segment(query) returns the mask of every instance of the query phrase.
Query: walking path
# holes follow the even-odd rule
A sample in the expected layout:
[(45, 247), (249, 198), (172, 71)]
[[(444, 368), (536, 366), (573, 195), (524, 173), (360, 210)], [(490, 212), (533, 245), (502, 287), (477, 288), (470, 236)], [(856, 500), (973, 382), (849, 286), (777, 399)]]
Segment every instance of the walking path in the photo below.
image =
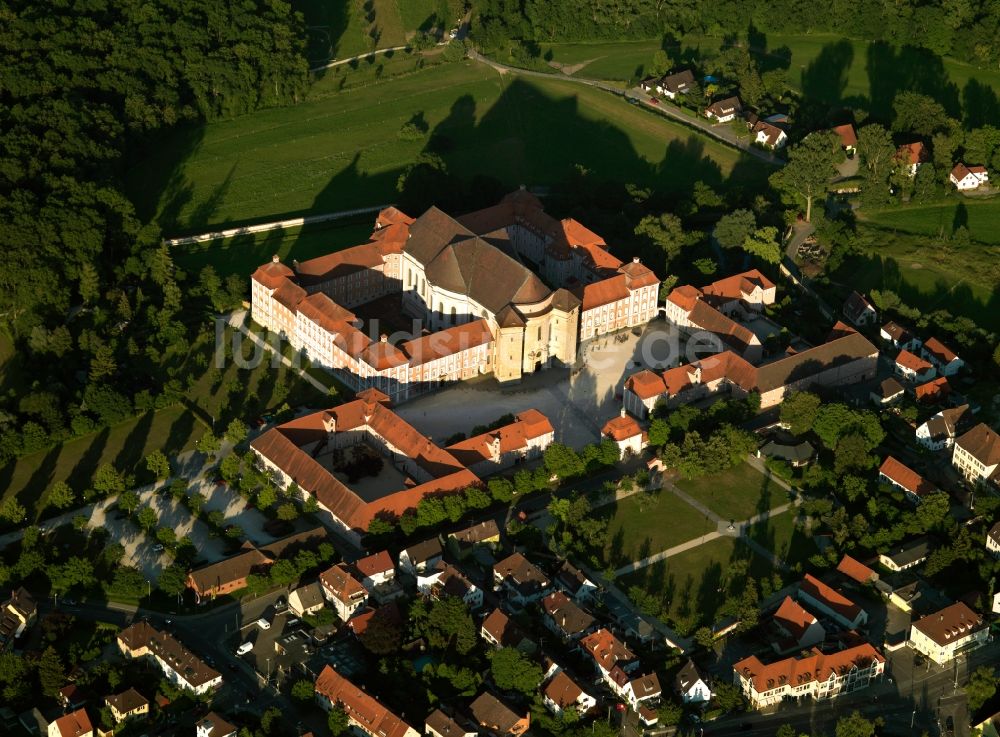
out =
[(732, 130), (724, 125), (715, 125), (702, 118), (685, 114), (678, 108), (666, 104), (654, 105), (649, 102), (650, 96), (638, 90), (626, 90), (595, 79), (542, 72), (501, 64), (470, 49), (466, 52), (468, 57), (492, 67), (499, 73), (512, 73), (551, 80), (561, 80), (593, 87), (641, 104), (647, 108), (684, 125), (695, 129), (719, 141), (773, 165), (783, 166), (785, 162), (781, 159), (768, 152), (752, 146), (749, 141), (738, 138)]
[(247, 328), (246, 324), (247, 310), (239, 310), (232, 313), (229, 318), (229, 325), (238, 330), (258, 346), (278, 356), (285, 366), (297, 372), (299, 376), (308, 382), (318, 390), (326, 394), (331, 393), (331, 387), (323, 384), (308, 372), (298, 366), (290, 359), (269, 343), (263, 340)]
[(384, 54), (390, 52), (402, 51), (408, 48), (406, 44), (387, 48), (374, 50), (366, 53), (343, 59), (333, 61), (310, 69), (309, 72), (316, 72), (357, 61), (372, 58), (379, 54)]

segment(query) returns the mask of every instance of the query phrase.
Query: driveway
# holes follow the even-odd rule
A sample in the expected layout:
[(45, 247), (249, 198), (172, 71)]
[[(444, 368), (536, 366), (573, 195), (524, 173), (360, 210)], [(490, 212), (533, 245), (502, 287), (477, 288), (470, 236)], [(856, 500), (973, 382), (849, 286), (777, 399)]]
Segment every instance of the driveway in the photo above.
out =
[(646, 326), (641, 336), (626, 331), (613, 335), (593, 339), (581, 345), (576, 366), (571, 369), (551, 368), (525, 377), (520, 384), (502, 388), (492, 377), (462, 383), (410, 401), (397, 408), (397, 413), (423, 433), (440, 442), (458, 432), (470, 433), (475, 426), (489, 424), (505, 414), (534, 408), (546, 415), (554, 426), (556, 441), (578, 448), (599, 439), (601, 426), (609, 419), (619, 414), (621, 403), (619, 397), (627, 377), (643, 368), (660, 368), (678, 363), (677, 331), (660, 319)]

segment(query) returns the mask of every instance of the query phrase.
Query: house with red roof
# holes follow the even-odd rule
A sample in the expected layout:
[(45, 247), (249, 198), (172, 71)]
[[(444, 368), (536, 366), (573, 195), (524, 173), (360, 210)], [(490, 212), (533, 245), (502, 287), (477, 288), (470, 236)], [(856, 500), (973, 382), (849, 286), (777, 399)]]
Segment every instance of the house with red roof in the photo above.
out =
[(779, 654), (784, 654), (813, 647), (822, 643), (826, 636), (826, 632), (816, 617), (805, 609), (790, 596), (786, 596), (773, 616), (773, 624), (781, 639), (772, 642), (773, 649)]
[(953, 168), (948, 178), (954, 186), (960, 191), (972, 190), (989, 183), (989, 176), (986, 167), (980, 165), (968, 166), (960, 162)]
[(352, 683), (342, 676), (331, 666), (327, 664), (316, 680), (314, 688), (317, 702), (323, 710), (329, 712), (335, 705), (341, 707), (346, 714), (350, 725), (369, 737), (420, 737), (419, 732), (362, 689)]
[(851, 629), (855, 629), (868, 622), (868, 615), (865, 610), (842, 593), (821, 581), (810, 574), (806, 574), (797, 591), (797, 598), (811, 609), (829, 617), (842, 626)]
[(496, 429), (459, 441), (446, 449), (476, 475), (487, 475), (508, 468), (516, 463), (537, 459), (554, 440), (554, 429), (547, 417), (537, 410), (529, 409), (517, 414), (514, 422)]
[(915, 176), (919, 167), (930, 160), (930, 152), (923, 142), (918, 141), (911, 143), (902, 145), (898, 147), (895, 157), (896, 164), (911, 178)]
[(367, 602), (368, 592), (362, 584), (353, 577), (346, 567), (338, 563), (320, 574), (319, 579), (323, 595), (333, 606), (342, 622), (346, 622)]
[(48, 737), (93, 737), (94, 730), (86, 710), (82, 708), (59, 717), (48, 724)]
[(914, 503), (919, 503), (922, 497), (936, 491), (936, 487), (920, 475), (898, 460), (891, 455), (886, 457), (879, 470), (879, 481), (903, 490), (910, 501)]
[(933, 336), (925, 342), (921, 349), (922, 355), (936, 367), (939, 374), (946, 376), (954, 376), (964, 365), (964, 361), (950, 348)]
[(914, 388), (914, 395), (917, 402), (928, 404), (943, 402), (951, 393), (951, 387), (946, 376), (939, 376), (936, 378), (919, 385)]
[(895, 359), (894, 370), (897, 375), (906, 380), (916, 382), (926, 382), (933, 378), (937, 371), (931, 363), (917, 355), (907, 350), (902, 350)]
[(849, 555), (845, 554), (838, 565), (836, 570), (856, 582), (861, 584), (865, 584), (877, 580), (879, 577), (875, 571)]
[(602, 427), (601, 434), (602, 438), (608, 439), (615, 443), (619, 450), (619, 458), (623, 459), (628, 455), (639, 455), (648, 443), (648, 436), (639, 424), (632, 416), (628, 415), (624, 406), (619, 416), (611, 419)]
[(832, 132), (838, 136), (842, 148), (848, 156), (853, 156), (856, 152), (857, 148), (857, 136), (853, 125), (848, 124), (833, 127)]

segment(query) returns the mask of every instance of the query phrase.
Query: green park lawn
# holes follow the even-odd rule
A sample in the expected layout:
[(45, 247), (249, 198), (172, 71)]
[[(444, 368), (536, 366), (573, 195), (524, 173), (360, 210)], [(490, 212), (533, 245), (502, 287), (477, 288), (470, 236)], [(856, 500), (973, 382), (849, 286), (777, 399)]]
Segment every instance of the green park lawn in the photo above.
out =
[(905, 205), (874, 211), (863, 211), (859, 214), (865, 222), (890, 230), (929, 236), (950, 235), (957, 225), (964, 225), (968, 230), (972, 240), (991, 245), (1000, 245), (1000, 198), (982, 199), (966, 198), (955, 194), (944, 201), (927, 204)]
[(718, 610), (724, 601), (724, 595), (719, 590), (727, 569), (733, 561), (750, 557), (750, 575), (758, 578), (770, 575), (772, 571), (770, 563), (755, 555), (736, 538), (722, 537), (617, 579), (615, 584), (626, 593), (631, 586), (637, 586), (660, 599), (674, 622), (695, 619), (697, 624), (711, 625), (717, 617)]
[(676, 482), (678, 487), (707, 506), (724, 519), (739, 521), (788, 502), (787, 492), (747, 463), (742, 463), (724, 472), (704, 476), (694, 479), (683, 479)]
[(793, 509), (753, 525), (749, 533), (749, 537), (778, 556), (789, 566), (793, 568), (805, 563), (810, 557), (816, 553), (817, 549), (810, 533), (796, 525), (796, 519)]
[[(166, 236), (237, 223), (335, 211), (393, 202), (400, 173), (425, 150), (427, 140), (403, 141), (397, 134), (402, 125), (416, 116), (426, 123), (431, 133), (448, 142), (441, 155), (449, 169), (467, 178), (486, 174), (513, 188), (520, 184), (549, 185), (568, 180), (577, 163), (615, 180), (683, 192), (699, 179), (717, 187), (759, 184), (770, 171), (766, 165), (665, 119), (633, 107), (606, 93), (557, 80), (537, 80), (509, 74), (502, 78), (487, 66), (468, 61), (435, 65), (378, 81), (366, 63), (359, 70), (330, 73), (315, 84), (306, 101), (296, 106), (270, 110), (183, 131), (135, 166), (128, 181), (141, 212), (157, 211)], [(387, 64), (416, 67), (419, 61), (397, 53)], [(162, 187), (148, 181), (148, 171), (170, 172)], [(354, 73), (370, 75), (360, 87), (346, 84)]]
[(610, 516), (608, 531), (609, 542), (604, 552), (606, 561), (616, 567), (641, 559), (697, 537), (715, 529), (716, 525), (692, 507), (667, 490), (661, 490), (652, 495), (636, 494), (614, 504), (600, 508), (596, 514)]
[[(0, 496), (15, 495), (33, 520), (39, 519), (45, 509), (47, 491), (56, 481), (66, 481), (79, 494), (89, 487), (94, 473), (101, 464), (110, 463), (125, 472), (135, 474), (138, 484), (151, 482), (144, 464), (145, 456), (157, 448), (171, 455), (192, 449), (197, 439), (210, 430), (214, 417), (216, 433), (221, 435), (232, 418), (239, 417), (248, 423), (261, 412), (276, 409), (286, 402), (291, 408), (299, 405), (326, 406), (337, 400), (323, 395), (284, 366), (273, 368), (267, 358), (254, 369), (241, 369), (230, 359), (219, 372), (203, 367), (186, 393), (184, 402), (131, 418), (121, 423), (20, 458), (0, 470)], [(206, 356), (211, 367), (214, 350), (214, 336), (204, 334), (193, 346), (187, 360), (196, 361), (195, 368), (201, 366), (199, 356)], [(250, 355), (250, 346), (247, 340), (243, 355)], [(284, 397), (282, 387), (288, 387)]]

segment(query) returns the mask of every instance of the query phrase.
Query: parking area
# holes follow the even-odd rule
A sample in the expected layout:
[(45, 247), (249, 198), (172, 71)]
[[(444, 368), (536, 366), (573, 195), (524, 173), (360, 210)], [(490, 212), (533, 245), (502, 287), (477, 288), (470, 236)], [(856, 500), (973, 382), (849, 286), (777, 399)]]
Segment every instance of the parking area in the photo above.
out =
[[(502, 415), (534, 408), (546, 415), (554, 425), (556, 441), (578, 448), (599, 439), (600, 429), (606, 421), (619, 413), (623, 385), (628, 376), (644, 368), (660, 368), (677, 364), (679, 351), (676, 330), (660, 319), (650, 324), (638, 335), (628, 330), (587, 341), (579, 348), (577, 364), (571, 368), (551, 368), (525, 377), (521, 383), (510, 387), (502, 387), (490, 377), (462, 383), (413, 400), (395, 410), (417, 429), (440, 442), (459, 431), (470, 432), (474, 426), (489, 424)], [(456, 416), (455, 407), (462, 407), (460, 415)]]
[(202, 480), (196, 485), (197, 491), (207, 498), (203, 509), (209, 512), (217, 510), (222, 511), (225, 516), (227, 524), (237, 525), (242, 528), (245, 534), (250, 540), (259, 545), (271, 543), (276, 539), (265, 530), (265, 525), (269, 520), (259, 510), (247, 508), (247, 501), (235, 490), (224, 484), (219, 484), (206, 480)]

